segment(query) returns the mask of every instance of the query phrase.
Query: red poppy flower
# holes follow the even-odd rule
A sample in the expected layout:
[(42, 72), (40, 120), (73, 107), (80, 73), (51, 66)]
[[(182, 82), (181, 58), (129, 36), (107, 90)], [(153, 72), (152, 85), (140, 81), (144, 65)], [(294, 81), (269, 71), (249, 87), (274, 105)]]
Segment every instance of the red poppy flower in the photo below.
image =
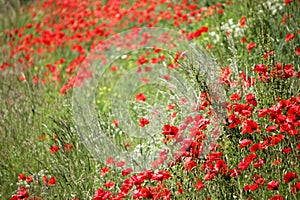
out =
[(250, 53), (251, 50), (256, 47), (256, 44), (254, 43), (249, 43), (246, 48), (247, 48), (248, 52)]
[(188, 171), (192, 171), (196, 165), (197, 165), (195, 161), (194, 160), (193, 161), (191, 157), (187, 157), (186, 159), (185, 157), (184, 164), (184, 169)]
[(118, 167), (122, 167), (127, 163), (125, 161), (121, 161), (117, 163), (116, 166)]
[(18, 180), (20, 181), (21, 180), (25, 180), (26, 178), (24, 174), (25, 173), (22, 173), (18, 175)]
[(114, 187), (115, 183), (116, 182), (108, 181), (110, 182), (107, 182), (103, 185), (107, 188), (111, 188)]
[(110, 68), (112, 69), (110, 70), (114, 72), (117, 71), (118, 67), (117, 69), (117, 66), (113, 66)]
[(247, 38), (246, 37), (242, 37), (240, 40), (241, 43), (243, 43), (247, 42)]
[(298, 56), (299, 54), (300, 56), (300, 48), (296, 48), (295, 54)]
[(284, 198), (279, 194), (277, 194), (272, 197), (267, 200), (284, 200)]
[(242, 126), (242, 130), (241, 134), (249, 133), (248, 134), (254, 133), (252, 132), (254, 131), (259, 131), (259, 129), (257, 128), (259, 128), (257, 123), (255, 121), (251, 120), (245, 120), (247, 121), (243, 122)]
[(258, 112), (258, 118), (261, 118), (267, 116), (269, 114), (269, 110), (267, 109), (259, 109)]
[(253, 145), (250, 147), (250, 152), (257, 152), (255, 151), (259, 150), (263, 149), (263, 145), (261, 143), (257, 143)]
[(252, 143), (252, 140), (246, 139), (243, 140), (238, 143), (240, 144), (239, 147), (242, 148), (243, 148)]
[(142, 102), (146, 101), (146, 98), (143, 93), (138, 93), (136, 96), (136, 101)]
[(56, 182), (56, 178), (55, 177), (51, 177), (48, 182), (48, 185), (51, 186), (55, 184)]
[(106, 161), (106, 165), (113, 165), (115, 162), (115, 160), (111, 157), (109, 157)]
[(257, 102), (255, 96), (251, 94), (247, 94), (246, 93), (245, 98), (248, 104), (252, 104), (253, 106), (257, 106)]
[(230, 123), (228, 127), (230, 128), (234, 128), (238, 126), (241, 122), (241, 121), (237, 116), (232, 114), (233, 115), (229, 115), (228, 118), (228, 122)]
[(19, 79), (21, 82), (26, 80), (26, 78), (24, 74), (22, 74), (19, 78)]
[(15, 200), (23, 199), (27, 199), (29, 196), (29, 194), (26, 187), (22, 186), (23, 187), (18, 187), (18, 191), (17, 195), (13, 196), (16, 197)]
[(140, 127), (144, 127), (145, 125), (149, 124), (149, 120), (145, 118), (141, 118), (140, 117), (139, 122)]
[(245, 16), (243, 16), (239, 21), (240, 27), (244, 27), (246, 25), (246, 21), (247, 17)]
[(294, 34), (287, 34), (286, 37), (285, 42), (288, 42), (296, 37), (295, 36)]
[(277, 180), (273, 181), (271, 181), (267, 184), (267, 188), (270, 190), (278, 190), (279, 186), (279, 181)]
[(227, 170), (230, 172), (230, 176), (232, 177), (236, 177), (241, 174), (241, 171), (235, 168), (236, 169), (231, 170)]
[(271, 126), (268, 126), (266, 129), (267, 132), (273, 132), (277, 130), (277, 126), (275, 125)]
[(126, 176), (132, 172), (132, 168), (127, 168), (123, 170), (122, 171), (122, 175), (125, 176)]
[(252, 161), (246, 160), (248, 159), (244, 159), (238, 164), (238, 168), (242, 170), (246, 170), (249, 166), (251, 162)]
[(198, 182), (197, 182), (195, 186), (196, 190), (200, 191), (201, 189), (205, 188), (205, 184), (201, 181), (200, 181)]
[(111, 169), (104, 167), (106, 168), (102, 168), (101, 171), (101, 175), (103, 176), (107, 174), (110, 170)]
[(298, 192), (299, 190), (300, 192), (300, 182), (297, 182), (295, 185), (295, 186)]
[(274, 136), (271, 136), (271, 142), (270, 140), (271, 146), (273, 146), (281, 142), (281, 140), (285, 139), (284, 138), (284, 135), (280, 134), (278, 134)]
[(175, 136), (178, 134), (178, 128), (174, 126), (172, 126), (168, 124), (164, 126), (162, 134), (166, 135), (170, 135)]
[(252, 191), (256, 191), (254, 190), (258, 189), (258, 185), (256, 184), (252, 184), (251, 186), (250, 184), (249, 190)]
[(113, 120), (112, 122), (114, 126), (118, 127), (119, 125), (117, 120)]
[(33, 176), (27, 176), (25, 180), (28, 184), (29, 183), (33, 182)]
[(48, 181), (48, 177), (46, 176), (44, 176), (43, 179), (44, 183), (47, 185), (51, 186), (55, 184), (56, 182), (56, 178), (55, 177), (51, 177)]
[(170, 172), (168, 171), (158, 171), (151, 179), (155, 181), (163, 181), (171, 178)]
[(287, 154), (291, 152), (291, 148), (289, 147), (285, 148), (283, 150), (284, 155), (285, 154)]
[(290, 3), (294, 1), (292, 0), (285, 0), (285, 4), (289, 4)]
[(264, 178), (259, 178), (255, 180), (255, 183), (259, 185), (264, 185), (266, 181), (266, 179)]
[(284, 175), (284, 179), (285, 183), (289, 183), (294, 180), (294, 179), (298, 177), (296, 173), (294, 172), (288, 172)]
[(213, 171), (216, 173), (222, 173), (223, 175), (227, 174), (227, 172), (228, 166), (226, 165), (224, 160), (217, 160), (219, 161), (215, 161), (217, 162), (215, 163)]
[(235, 101), (241, 100), (240, 99), (240, 95), (238, 94), (232, 94), (230, 98), (230, 100)]
[(74, 148), (72, 144), (71, 143), (68, 143), (64, 144), (64, 151), (67, 152), (73, 149)]
[(50, 149), (50, 153), (52, 154), (58, 152), (59, 151), (59, 147), (57, 145), (53, 145)]

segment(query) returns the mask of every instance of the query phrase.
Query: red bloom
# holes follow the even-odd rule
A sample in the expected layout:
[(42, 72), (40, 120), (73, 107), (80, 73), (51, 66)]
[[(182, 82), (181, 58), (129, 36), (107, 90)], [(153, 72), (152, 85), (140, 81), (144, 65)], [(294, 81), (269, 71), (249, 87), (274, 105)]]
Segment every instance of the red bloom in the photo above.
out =
[(121, 161), (115, 164), (117, 165), (115, 166), (119, 167), (123, 167), (126, 163), (125, 161)]
[(295, 76), (295, 72), (293, 67), (292, 64), (288, 64), (284, 66), (284, 78), (289, 78)]
[(59, 147), (57, 145), (53, 145), (50, 149), (50, 153), (52, 154), (58, 152), (59, 151)]
[(300, 182), (297, 182), (295, 185), (297, 191), (300, 191)]
[(64, 151), (67, 152), (73, 149), (74, 148), (72, 144), (71, 143), (68, 143), (64, 144)]
[(274, 136), (271, 136), (271, 142), (270, 140), (271, 146), (273, 146), (281, 142), (281, 140), (285, 139), (284, 138), (284, 135), (280, 134), (278, 134)]
[(16, 195), (10, 199), (16, 200), (25, 199), (27, 199), (29, 196), (29, 194), (26, 187), (23, 186), (18, 188), (18, 192), (17, 195)]
[(241, 148), (243, 148), (252, 143), (252, 141), (247, 139), (245, 139), (239, 142), (240, 145), (238, 146)]
[(55, 177), (51, 177), (48, 182), (48, 185), (51, 186), (55, 184), (56, 182), (56, 178)]
[(292, 151), (291, 150), (291, 149), (292, 148), (288, 147), (283, 149), (283, 153), (287, 154)]
[(24, 174), (25, 173), (22, 173), (18, 175), (18, 180), (20, 181), (21, 180), (25, 180), (26, 178)]
[(251, 186), (250, 184), (249, 190), (252, 191), (256, 191), (254, 190), (258, 189), (258, 185), (256, 184), (252, 184)]
[(214, 166), (214, 172), (218, 173), (227, 174), (227, 172), (228, 166), (226, 165), (224, 160), (220, 160), (216, 161), (216, 162)]
[(250, 147), (250, 152), (256, 152), (258, 150), (263, 149), (263, 145), (261, 143), (257, 143), (253, 145)]
[(45, 184), (51, 186), (55, 184), (56, 182), (56, 178), (55, 177), (51, 177), (48, 181), (48, 177), (46, 176), (44, 176), (43, 179)]
[(146, 101), (146, 98), (143, 93), (138, 93), (136, 96), (136, 101), (142, 102)]
[(199, 191), (204, 188), (205, 188), (205, 184), (201, 181), (197, 182), (195, 186), (197, 188), (195, 189)]
[(209, 157), (209, 161), (213, 161), (220, 160), (223, 155), (223, 152), (213, 152), (208, 155)]
[(241, 100), (240, 99), (240, 95), (238, 94), (232, 94), (230, 98), (230, 100), (235, 101)]
[(127, 168), (123, 170), (122, 171), (122, 175), (125, 176), (126, 176), (132, 172), (132, 168)]
[(245, 98), (248, 104), (252, 104), (253, 106), (257, 106), (257, 102), (255, 96), (251, 94), (247, 94), (246, 96), (245, 94)]
[(267, 200), (284, 200), (284, 198), (279, 194), (277, 194), (272, 197)]
[(295, 54), (298, 56), (299, 54), (300, 56), (300, 48), (296, 48)]
[(293, 34), (287, 34), (286, 37), (285, 42), (289, 42), (290, 40), (294, 39), (295, 35)]
[(160, 171), (156, 173), (151, 179), (155, 181), (163, 181), (171, 178), (170, 172), (168, 171)]
[(242, 128), (242, 132), (240, 133), (244, 134), (246, 133), (250, 134), (254, 131), (258, 131), (258, 126), (256, 122), (252, 120), (247, 120), (243, 123)]
[(149, 120), (145, 118), (141, 118), (140, 117), (139, 122), (140, 127), (144, 127), (145, 125), (149, 124)]
[(266, 179), (264, 178), (259, 178), (255, 180), (255, 183), (259, 185), (264, 185), (266, 181)]
[(298, 177), (296, 173), (294, 172), (288, 172), (284, 175), (284, 179), (285, 183), (289, 183), (294, 180), (294, 179)]
[(26, 80), (26, 78), (24, 74), (22, 74), (19, 78), (20, 81), (22, 82), (22, 81)]
[(194, 160), (193, 161), (191, 157), (187, 157), (184, 161), (184, 169), (188, 171), (192, 171), (196, 165), (197, 165), (195, 161)]
[(263, 159), (259, 159), (258, 162), (254, 163), (253, 162), (253, 167), (257, 168), (261, 168), (262, 164), (265, 164), (267, 162)]
[(232, 170), (227, 170), (230, 172), (230, 176), (233, 177), (235, 177), (241, 174), (241, 173), (238, 169), (234, 169)]
[(277, 180), (273, 181), (271, 181), (267, 184), (267, 188), (270, 190), (278, 190), (279, 186), (279, 181)]
[(247, 42), (247, 38), (245, 37), (244, 37), (240, 39), (240, 42), (243, 43)]
[(34, 182), (33, 181), (33, 176), (27, 176), (25, 181), (28, 183)]
[(267, 132), (273, 132), (277, 130), (277, 126), (275, 125), (273, 126), (268, 126), (266, 129)]
[(294, 1), (292, 0), (285, 0), (285, 4), (289, 4), (290, 3)]
[(244, 27), (246, 25), (246, 21), (247, 17), (245, 16), (243, 16), (239, 21), (240, 27)]
[(109, 157), (106, 161), (106, 165), (113, 165), (115, 162), (115, 160), (111, 157)]
[(254, 47), (255, 49), (256, 44), (254, 43), (249, 43), (246, 48), (247, 48), (247, 49), (250, 54), (250, 52)]
[(241, 122), (241, 121), (237, 116), (232, 114), (233, 115), (229, 115), (228, 118), (228, 122), (230, 123), (228, 127), (230, 128), (234, 128), (238, 126)]
[(107, 167), (101, 169), (101, 174), (102, 176), (107, 174), (109, 172), (109, 168), (105, 168)]
[(115, 183), (115, 182), (110, 181), (106, 183), (103, 185), (107, 188), (111, 188), (114, 187)]
[(174, 126), (172, 126), (168, 124), (164, 126), (162, 134), (167, 135), (171, 135), (175, 137), (178, 133), (178, 128)]
[(202, 33), (207, 32), (208, 32), (208, 27), (201, 27), (200, 29), (196, 30), (193, 34), (193, 38), (196, 38), (202, 35)]
[(112, 122), (114, 126), (118, 127), (118, 125), (119, 125), (117, 120), (113, 120), (113, 122)]
[(267, 109), (262, 109), (258, 110), (258, 118), (261, 118), (267, 116), (269, 114), (269, 110)]
[(112, 72), (117, 71), (118, 67), (117, 69), (117, 66), (112, 66), (111, 69), (111, 71), (114, 71)]
[(252, 161), (246, 160), (248, 159), (244, 159), (238, 164), (238, 168), (242, 170), (246, 170), (249, 166), (251, 162)]

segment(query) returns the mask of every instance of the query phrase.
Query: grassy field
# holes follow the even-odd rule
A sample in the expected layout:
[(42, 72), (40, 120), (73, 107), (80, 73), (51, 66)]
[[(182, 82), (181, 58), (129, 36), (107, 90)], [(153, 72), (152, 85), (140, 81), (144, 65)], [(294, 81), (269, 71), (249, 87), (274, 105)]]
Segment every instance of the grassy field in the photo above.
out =
[(244, 1), (204, 0), (200, 1), (186, 0), (175, 1), (159, 0), (64, 0), (8, 1), (0, 0), (0, 147), (0, 199), (81, 199), (237, 199), (290, 199), (300, 199), (300, 131), (300, 27), (299, 22), (300, 0), (248, 0)]

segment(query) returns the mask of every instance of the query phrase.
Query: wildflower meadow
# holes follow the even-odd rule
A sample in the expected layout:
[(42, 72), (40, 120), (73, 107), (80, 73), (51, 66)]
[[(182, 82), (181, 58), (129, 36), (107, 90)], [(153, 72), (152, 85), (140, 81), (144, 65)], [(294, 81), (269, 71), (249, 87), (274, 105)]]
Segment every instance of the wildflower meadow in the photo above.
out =
[(176, 199), (193, 200), (296, 200), (300, 198), (300, 0), (90, 0), (0, 0), (0, 199), (27, 200), (57, 199), (62, 200)]

